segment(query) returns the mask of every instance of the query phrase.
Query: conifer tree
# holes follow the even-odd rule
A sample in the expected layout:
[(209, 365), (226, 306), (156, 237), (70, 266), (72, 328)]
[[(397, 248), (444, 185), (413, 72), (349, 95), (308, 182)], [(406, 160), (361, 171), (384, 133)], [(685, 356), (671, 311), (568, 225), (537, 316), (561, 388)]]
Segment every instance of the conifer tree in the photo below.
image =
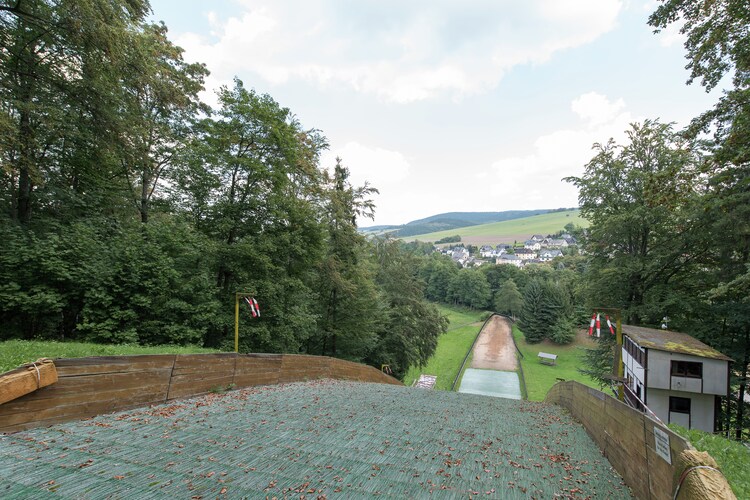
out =
[(524, 299), (519, 318), (519, 326), (523, 333), (528, 343), (537, 343), (543, 340), (547, 337), (550, 325), (545, 322), (541, 314), (544, 304), (544, 282), (540, 279), (532, 279), (527, 284), (524, 290), (523, 299)]

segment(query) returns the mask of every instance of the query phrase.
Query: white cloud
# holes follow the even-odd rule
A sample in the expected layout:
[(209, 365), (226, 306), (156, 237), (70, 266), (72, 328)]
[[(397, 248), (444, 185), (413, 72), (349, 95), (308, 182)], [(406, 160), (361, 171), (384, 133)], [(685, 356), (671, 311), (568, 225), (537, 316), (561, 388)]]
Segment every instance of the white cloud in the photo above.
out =
[(356, 186), (362, 185), (367, 182), (374, 187), (379, 188), (401, 182), (409, 176), (411, 166), (408, 160), (399, 152), (376, 147), (370, 147), (353, 141), (346, 143), (343, 147), (323, 153), (320, 164), (325, 168), (332, 168), (335, 164), (335, 157), (342, 158), (342, 164), (350, 170), (350, 182)]
[[(597, 142), (604, 143), (611, 138), (622, 144), (630, 123), (636, 120), (625, 109), (622, 99), (612, 102), (605, 96), (591, 92), (574, 99), (570, 107), (584, 120), (580, 128), (560, 130), (538, 137), (531, 152), (525, 156), (503, 158), (491, 164), (496, 176), (490, 190), (502, 205), (519, 209), (570, 207), (578, 205), (577, 190), (573, 185), (562, 181), (562, 177), (582, 175), (585, 165), (594, 155), (592, 145)], [(524, 186), (522, 191), (517, 186)]]
[(253, 73), (273, 84), (301, 80), (326, 88), (346, 87), (390, 101), (409, 102), (432, 98), (445, 94), (458, 98), (464, 95), (482, 93), (495, 87), (504, 75), (519, 65), (544, 63), (558, 52), (588, 43), (614, 28), (617, 18), (623, 7), (623, 0), (539, 0), (524, 2), (509, 0), (477, 0), (470, 5), (448, 0), (417, 1), (375, 0), (309, 0), (305, 2), (280, 2), (269, 0), (245, 0), (240, 2), (245, 11), (240, 15), (221, 20), (214, 12), (207, 16), (214, 37), (209, 38), (187, 33), (178, 36), (176, 42), (185, 48), (187, 58), (206, 62), (219, 80), (228, 80), (235, 74)]
[[(410, 178), (412, 171), (412, 167), (409, 161), (402, 153), (378, 147), (367, 146), (357, 142), (352, 141), (339, 148), (324, 152), (321, 158), (321, 165), (330, 170), (335, 164), (336, 157), (340, 157), (343, 165), (350, 170), (350, 181), (353, 186), (362, 186), (366, 182), (378, 189), (379, 193), (372, 196), (376, 206), (376, 221), (386, 221), (391, 224), (396, 221), (407, 222), (404, 218), (404, 208), (408, 205), (410, 209), (418, 207), (420, 203), (429, 203), (433, 206), (441, 201), (432, 193), (413, 193), (404, 198), (404, 182)], [(363, 226), (373, 225), (372, 221), (365, 219), (357, 222)]]
[(580, 96), (572, 101), (571, 108), (575, 113), (585, 120), (587, 120), (591, 126), (597, 126), (611, 121), (616, 118), (625, 105), (624, 101), (620, 99), (613, 103), (608, 100), (606, 96), (594, 92), (590, 92)]

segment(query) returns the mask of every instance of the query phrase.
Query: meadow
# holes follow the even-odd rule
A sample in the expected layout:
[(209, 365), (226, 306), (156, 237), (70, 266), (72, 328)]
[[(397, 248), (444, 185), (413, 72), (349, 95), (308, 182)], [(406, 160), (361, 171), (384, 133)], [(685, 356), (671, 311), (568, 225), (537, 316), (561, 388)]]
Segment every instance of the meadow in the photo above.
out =
[[(598, 382), (578, 371), (583, 362), (583, 347), (592, 343), (585, 334), (579, 334), (573, 343), (566, 345), (559, 345), (548, 341), (532, 344), (527, 343), (521, 331), (513, 324), (513, 336), (519, 350), (524, 355), (520, 360), (525, 379), (528, 401), (542, 401), (551, 387), (560, 379), (569, 380), (575, 380), (581, 383), (599, 389)], [(557, 355), (556, 365), (548, 365), (540, 363), (538, 357), (539, 351)]]
[(14, 369), (26, 363), (32, 362), (39, 358), (72, 358), (94, 356), (110, 356), (156, 354), (183, 354), (220, 352), (214, 349), (208, 349), (195, 346), (176, 346), (172, 345), (154, 346), (142, 346), (127, 344), (116, 345), (112, 344), (101, 344), (77, 342), (42, 341), (32, 340), (8, 340), (0, 343), (0, 373)]
[(567, 211), (555, 212), (535, 216), (512, 220), (466, 227), (408, 237), (403, 239), (410, 241), (415, 240), (427, 242), (433, 242), (443, 238), (455, 235), (460, 235), (463, 243), (477, 245), (495, 245), (501, 243), (523, 242), (534, 234), (552, 234), (561, 230), (569, 223), (584, 227), (589, 227), (588, 221), (582, 218), (579, 210), (571, 210)]

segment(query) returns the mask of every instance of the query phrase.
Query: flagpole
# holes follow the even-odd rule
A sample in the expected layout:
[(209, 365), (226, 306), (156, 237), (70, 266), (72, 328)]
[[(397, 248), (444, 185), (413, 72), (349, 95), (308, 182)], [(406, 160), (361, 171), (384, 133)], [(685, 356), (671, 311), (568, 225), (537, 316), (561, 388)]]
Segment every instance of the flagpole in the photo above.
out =
[(619, 400), (624, 402), (624, 362), (622, 354), (623, 340), (622, 331), (621, 310), (618, 308), (604, 308), (601, 307), (593, 309), (597, 314), (601, 312), (610, 313), (614, 313), (616, 321), (616, 341), (615, 364), (613, 367), (613, 375), (616, 379), (618, 389), (617, 394)]
[[(616, 338), (618, 354), (617, 374), (618, 378), (622, 380), (624, 376), (624, 362), (622, 354), (623, 343), (622, 328), (622, 324), (620, 310), (616, 308)], [(624, 401), (624, 382), (621, 382), (618, 386), (618, 398), (620, 401)]]
[[(252, 297), (254, 304), (250, 309), (256, 308), (258, 312), (257, 315), (258, 317), (260, 314), (258, 305), (253, 296), (255, 295), (254, 293), (242, 292), (235, 292), (235, 328), (234, 351), (238, 354), (239, 340), (239, 304), (240, 298)], [(257, 317), (255, 312), (253, 312), (253, 317)]]
[(238, 353), (239, 327), (239, 293), (235, 293), (235, 330), (234, 349), (235, 353)]

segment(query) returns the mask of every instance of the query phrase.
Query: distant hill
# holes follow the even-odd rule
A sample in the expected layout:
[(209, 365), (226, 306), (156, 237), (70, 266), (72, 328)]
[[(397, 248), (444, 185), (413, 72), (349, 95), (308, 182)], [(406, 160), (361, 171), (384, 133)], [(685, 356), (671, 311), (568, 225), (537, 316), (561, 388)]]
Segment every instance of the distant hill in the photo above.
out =
[(411, 235), (402, 238), (410, 240), (419, 240), (425, 242), (434, 242), (449, 236), (460, 235), (463, 243), (478, 245), (520, 242), (524, 241), (534, 234), (552, 234), (561, 230), (569, 223), (583, 227), (588, 227), (590, 222), (580, 217), (580, 210), (576, 209), (572, 210), (550, 210), (542, 214), (485, 224), (469, 226), (442, 231), (416, 235)]
[(389, 233), (397, 237), (403, 238), (411, 236), (479, 225), (523, 218), (552, 212), (555, 210), (543, 209), (537, 210), (515, 210), (499, 212), (453, 212), (438, 214), (422, 219), (416, 220), (400, 226), (375, 226), (360, 228), (360, 232), (371, 234)]

